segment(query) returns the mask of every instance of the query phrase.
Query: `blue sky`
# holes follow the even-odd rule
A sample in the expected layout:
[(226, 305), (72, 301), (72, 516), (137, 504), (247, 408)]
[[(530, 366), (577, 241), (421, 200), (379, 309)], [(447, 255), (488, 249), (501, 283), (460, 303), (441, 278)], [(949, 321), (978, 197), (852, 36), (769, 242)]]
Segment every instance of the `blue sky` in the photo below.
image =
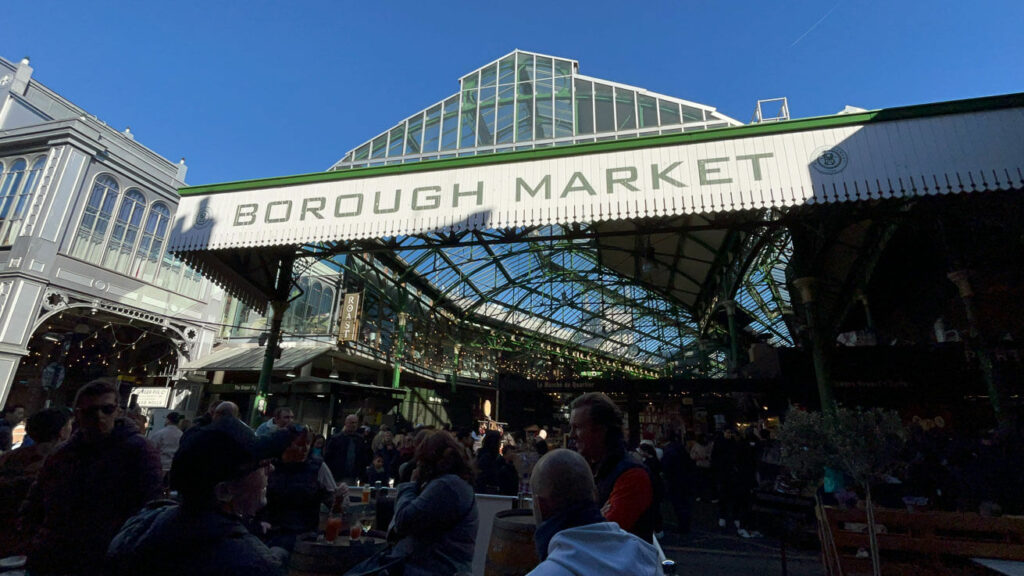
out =
[(871, 109), (1024, 91), (1024, 3), (1019, 0), (947, 1), (866, 0), (762, 2), (720, 0), (541, 2), (529, 0), (502, 3), (436, 2), (263, 1), (85, 2), (40, 0), (4, 3), (0, 55), (14, 62), (29, 55), (37, 79), (118, 130), (130, 125), (138, 140), (169, 159), (187, 158), (190, 185), (326, 170), (350, 148), (389, 128), (407, 116), (457, 91), (460, 76), (517, 48), (578, 60), (581, 73), (711, 105), (742, 122), (750, 121), (757, 99), (787, 96), (793, 118), (832, 114), (849, 104)]

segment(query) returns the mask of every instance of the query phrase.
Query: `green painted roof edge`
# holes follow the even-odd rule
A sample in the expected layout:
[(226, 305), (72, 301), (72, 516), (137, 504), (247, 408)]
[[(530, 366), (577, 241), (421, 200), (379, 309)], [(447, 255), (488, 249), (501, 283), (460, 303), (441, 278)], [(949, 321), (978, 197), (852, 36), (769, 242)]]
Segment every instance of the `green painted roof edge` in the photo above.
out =
[(851, 114), (815, 117), (778, 122), (713, 129), (704, 131), (642, 137), (637, 138), (508, 152), (362, 168), (276, 177), (185, 187), (178, 190), (181, 196), (190, 196), (276, 187), (408, 173), (427, 172), (462, 167), (519, 162), (531, 160), (636, 149), (690, 143), (731, 139), (871, 123), (1020, 107), (1024, 107), (1024, 93), (1010, 94), (891, 108)]

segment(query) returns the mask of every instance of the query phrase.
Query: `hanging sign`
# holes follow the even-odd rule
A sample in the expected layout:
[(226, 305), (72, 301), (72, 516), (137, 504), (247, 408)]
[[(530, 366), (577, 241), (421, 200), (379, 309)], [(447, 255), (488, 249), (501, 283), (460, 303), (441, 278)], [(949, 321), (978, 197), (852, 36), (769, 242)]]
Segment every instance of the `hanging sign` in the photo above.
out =
[(345, 293), (339, 317), (338, 342), (357, 340), (359, 330), (359, 319), (361, 308), (361, 293)]
[(137, 406), (145, 408), (154, 408), (167, 407), (168, 401), (170, 397), (171, 388), (159, 387), (145, 387), (141, 388), (134, 388), (131, 393), (136, 396)]

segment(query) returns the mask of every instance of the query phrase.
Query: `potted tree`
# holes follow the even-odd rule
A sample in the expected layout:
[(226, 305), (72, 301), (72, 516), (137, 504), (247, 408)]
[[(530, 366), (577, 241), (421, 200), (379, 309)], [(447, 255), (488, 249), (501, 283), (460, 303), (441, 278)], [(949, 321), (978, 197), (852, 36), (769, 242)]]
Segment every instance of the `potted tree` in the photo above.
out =
[(896, 473), (903, 467), (901, 456), (906, 440), (906, 430), (897, 412), (879, 409), (839, 408), (830, 413), (810, 412), (790, 410), (780, 430), (780, 442), (782, 446), (783, 464), (797, 478), (815, 487), (824, 479), (826, 467), (841, 471), (851, 478), (864, 493), (873, 573), (877, 576), (881, 573), (872, 498), (871, 486)]

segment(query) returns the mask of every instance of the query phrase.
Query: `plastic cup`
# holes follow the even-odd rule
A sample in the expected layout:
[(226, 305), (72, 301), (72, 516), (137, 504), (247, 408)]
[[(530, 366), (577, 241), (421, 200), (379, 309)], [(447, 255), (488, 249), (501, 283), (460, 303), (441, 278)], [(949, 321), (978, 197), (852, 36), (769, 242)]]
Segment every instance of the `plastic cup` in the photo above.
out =
[(325, 535), (324, 537), (327, 542), (334, 542), (337, 538), (341, 530), (343, 523), (342, 517), (332, 517), (327, 520), (325, 528)]
[(371, 489), (367, 485), (362, 488), (361, 500), (363, 504), (369, 503), (370, 499)]
[(352, 524), (350, 528), (350, 539), (354, 542), (358, 542), (362, 534), (362, 526), (357, 522)]

